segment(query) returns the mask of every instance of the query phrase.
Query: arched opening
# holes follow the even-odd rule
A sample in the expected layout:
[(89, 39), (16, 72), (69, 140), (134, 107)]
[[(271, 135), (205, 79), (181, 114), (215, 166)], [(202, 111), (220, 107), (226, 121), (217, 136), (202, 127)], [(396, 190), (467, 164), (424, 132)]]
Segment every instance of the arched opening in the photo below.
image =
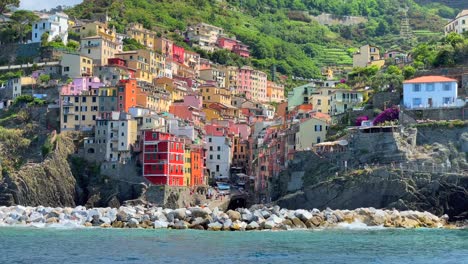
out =
[(231, 198), (231, 199), (228, 206), (228, 210), (234, 210), (238, 208), (246, 208), (247, 203), (245, 198), (241, 197), (236, 197), (238, 198)]
[(96, 153), (95, 152), (94, 148), (89, 148), (87, 151), (87, 153), (94, 154), (92, 153)]

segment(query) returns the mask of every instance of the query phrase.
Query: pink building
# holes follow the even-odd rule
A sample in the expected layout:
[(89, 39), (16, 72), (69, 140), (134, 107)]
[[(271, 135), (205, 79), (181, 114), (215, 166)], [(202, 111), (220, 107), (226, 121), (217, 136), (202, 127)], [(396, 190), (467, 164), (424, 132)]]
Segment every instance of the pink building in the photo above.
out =
[(217, 41), (217, 43), (218, 47), (222, 49), (226, 49), (230, 51), (232, 51), (235, 45), (236, 45), (240, 42), (236, 40), (231, 38), (225, 37), (219, 37)]
[(61, 88), (61, 95), (79, 95), (84, 91), (89, 91), (92, 89), (97, 89), (104, 86), (104, 85), (100, 80), (98, 77), (79, 77), (79, 78), (72, 79), (74, 80), (69, 84), (65, 85)]
[(174, 61), (175, 61), (181, 64), (184, 64), (185, 56), (185, 49), (182, 47), (175, 44), (174, 43), (172, 47), (173, 57)]
[(250, 56), (250, 52), (247, 45), (241, 43), (237, 43), (239, 44), (234, 45), (232, 51), (233, 52), (238, 55), (245, 58), (249, 58)]
[(247, 66), (243, 66), (243, 67), (239, 69), (237, 82), (238, 93), (245, 93), (246, 99), (254, 101), (265, 102), (267, 101), (267, 74), (263, 72), (256, 70), (251, 67)]
[(202, 101), (201, 96), (197, 95), (186, 95), (183, 102), (177, 102), (172, 104), (169, 109), (169, 112), (175, 116), (187, 121), (189, 121), (196, 125), (200, 124), (204, 116), (202, 110), (201, 112), (202, 106)]

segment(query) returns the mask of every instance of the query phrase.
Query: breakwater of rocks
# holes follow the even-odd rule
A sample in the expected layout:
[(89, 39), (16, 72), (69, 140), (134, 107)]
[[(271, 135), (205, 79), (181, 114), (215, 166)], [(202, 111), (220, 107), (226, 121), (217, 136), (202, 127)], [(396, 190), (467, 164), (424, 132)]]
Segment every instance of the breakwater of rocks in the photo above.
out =
[(123, 206), (119, 208), (94, 208), (88, 209), (82, 206), (73, 208), (27, 207), (18, 205), (10, 207), (0, 207), (0, 226), (68, 227), (134, 228), (157, 229), (165, 228), (172, 229), (192, 229), (218, 231), (271, 230), (280, 230), (326, 228), (342, 227), (348, 224), (356, 224), (360, 226), (371, 226), (398, 228), (416, 228), (420, 227), (435, 228), (450, 227), (447, 216), (438, 217), (428, 212), (385, 210), (370, 208), (361, 208), (353, 210), (292, 210), (282, 209), (277, 206), (269, 207), (257, 204), (249, 209), (240, 208), (225, 212), (215, 209), (197, 207), (174, 209), (165, 209), (158, 207), (132, 206)]

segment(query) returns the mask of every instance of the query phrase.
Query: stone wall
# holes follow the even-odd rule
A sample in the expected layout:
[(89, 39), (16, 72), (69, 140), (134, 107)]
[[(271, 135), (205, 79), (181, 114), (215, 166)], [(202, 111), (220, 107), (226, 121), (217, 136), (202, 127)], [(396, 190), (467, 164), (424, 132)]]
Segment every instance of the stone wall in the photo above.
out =
[(467, 120), (468, 116), (468, 108), (441, 108), (437, 109), (428, 109), (420, 110), (404, 109), (403, 112), (407, 115), (416, 120)]
[(382, 109), (392, 107), (390, 106), (398, 105), (400, 104), (401, 98), (400, 94), (396, 92), (381, 92), (373, 95), (372, 100), (372, 104), (374, 108)]
[(331, 14), (325, 13), (323, 13), (317, 16), (312, 16), (312, 18), (318, 22), (323, 25), (354, 25), (362, 23), (366, 23), (368, 21), (367, 18), (363, 17), (355, 16), (338, 16)]
[(154, 185), (149, 187), (145, 194), (145, 200), (153, 204), (166, 208), (170, 208), (174, 209), (189, 206), (192, 201), (192, 198), (190, 193), (190, 189), (188, 187), (158, 186)]

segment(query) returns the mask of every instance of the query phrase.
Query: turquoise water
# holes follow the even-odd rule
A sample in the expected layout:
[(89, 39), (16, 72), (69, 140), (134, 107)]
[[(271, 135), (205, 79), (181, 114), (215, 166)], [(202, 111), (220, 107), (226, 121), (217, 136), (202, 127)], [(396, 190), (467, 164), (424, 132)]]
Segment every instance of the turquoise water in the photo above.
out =
[(56, 229), (11, 228), (0, 228), (0, 263), (152, 263), (323, 263), (468, 263), (468, 230), (431, 230), (427, 229), (411, 230), (333, 230), (272, 232), (268, 231), (252, 232), (222, 232), (162, 230)]

